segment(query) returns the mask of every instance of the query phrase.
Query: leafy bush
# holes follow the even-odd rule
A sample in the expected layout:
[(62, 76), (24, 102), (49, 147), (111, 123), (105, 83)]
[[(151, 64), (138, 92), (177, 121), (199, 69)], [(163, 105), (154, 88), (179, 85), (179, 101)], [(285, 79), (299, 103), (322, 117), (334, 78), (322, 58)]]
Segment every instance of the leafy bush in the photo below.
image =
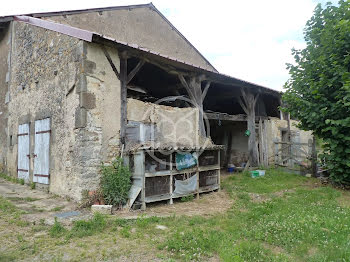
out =
[(110, 165), (102, 165), (101, 170), (101, 188), (106, 204), (115, 205), (119, 206), (126, 204), (128, 198), (128, 194), (131, 187), (131, 173), (128, 167), (124, 166), (122, 158), (118, 158)]

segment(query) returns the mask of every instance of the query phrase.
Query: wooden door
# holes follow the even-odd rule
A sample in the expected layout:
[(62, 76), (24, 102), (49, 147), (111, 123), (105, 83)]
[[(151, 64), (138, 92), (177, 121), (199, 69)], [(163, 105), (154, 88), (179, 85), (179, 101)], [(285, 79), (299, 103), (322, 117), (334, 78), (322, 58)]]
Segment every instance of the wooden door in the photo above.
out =
[(18, 163), (17, 167), (18, 177), (20, 179), (24, 179), (27, 183), (29, 180), (29, 166), (30, 150), (29, 129), (29, 124), (21, 124), (23, 125), (19, 125), (18, 132)]
[(47, 119), (39, 120), (35, 121), (35, 137), (34, 160), (34, 168), (33, 181), (44, 184), (49, 184), (49, 178), (50, 174), (49, 174), (50, 146), (50, 136), (51, 132), (50, 127), (50, 118), (45, 118)]

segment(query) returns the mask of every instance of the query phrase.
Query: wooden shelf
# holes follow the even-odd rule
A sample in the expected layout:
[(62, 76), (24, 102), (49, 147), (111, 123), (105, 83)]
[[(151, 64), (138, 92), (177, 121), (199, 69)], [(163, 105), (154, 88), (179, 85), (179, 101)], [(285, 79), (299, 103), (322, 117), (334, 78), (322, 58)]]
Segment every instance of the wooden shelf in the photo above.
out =
[[(169, 200), (172, 198), (178, 198), (190, 195), (194, 195), (198, 193), (196, 192), (192, 192), (194, 193), (184, 194), (178, 194), (174, 195), (168, 194), (157, 195), (146, 197), (145, 198), (145, 202), (148, 203), (160, 201)], [(217, 185), (211, 185), (213, 186), (202, 187), (199, 189), (199, 193), (210, 192), (219, 189), (219, 186)]]
[(197, 171), (197, 167), (181, 170), (168, 170), (153, 172), (151, 173), (147, 172), (145, 173), (145, 177), (165, 176), (171, 175), (175, 175), (187, 173), (194, 173), (198, 171), (200, 172), (205, 171), (217, 170), (220, 169), (220, 166), (216, 165), (211, 165), (209, 166), (203, 166), (198, 168), (198, 170)]
[[(170, 155), (168, 170), (166, 170), (151, 172), (145, 170), (145, 151), (138, 151), (132, 154), (134, 164), (133, 183), (138, 185), (141, 189), (140, 198), (142, 204), (141, 209), (146, 210), (146, 203), (150, 203), (160, 201), (169, 200), (169, 204), (173, 204), (173, 199), (191, 195), (196, 195), (198, 200), (200, 193), (209, 192), (220, 189), (220, 151), (214, 149), (212, 150), (217, 152), (210, 153), (207, 157), (213, 154), (215, 158), (215, 164), (213, 165), (206, 165), (199, 166), (199, 163), (191, 168), (180, 170), (176, 170), (176, 166), (173, 162), (174, 155)], [(197, 184), (195, 192), (178, 195), (173, 195), (174, 186), (173, 182), (177, 175), (190, 174), (188, 173), (197, 174)], [(162, 190), (158, 190), (156, 184), (153, 184), (153, 188), (150, 192), (149, 186), (146, 190), (146, 185), (150, 183), (163, 183)], [(208, 163), (214, 163), (214, 162), (202, 161), (198, 161), (203, 164)], [(217, 176), (218, 179), (212, 180), (211, 176)], [(201, 185), (205, 185), (209, 183), (212, 185), (199, 187)], [(208, 171), (212, 171), (209, 173), (203, 173)], [(213, 184), (211, 183), (217, 181), (217, 183)], [(163, 192), (168, 192), (166, 193), (160, 194)]]

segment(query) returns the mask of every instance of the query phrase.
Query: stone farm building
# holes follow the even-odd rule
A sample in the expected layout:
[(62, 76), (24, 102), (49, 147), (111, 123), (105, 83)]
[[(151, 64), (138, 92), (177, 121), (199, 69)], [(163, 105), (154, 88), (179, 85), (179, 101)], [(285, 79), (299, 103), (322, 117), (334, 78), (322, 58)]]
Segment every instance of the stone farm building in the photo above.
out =
[[(256, 150), (257, 164), (268, 165), (276, 161), (275, 151), (276, 141), (286, 141), (286, 135), (301, 144), (307, 144), (312, 135), (297, 129), (279, 110), (281, 96), (279, 92), (245, 81), (219, 73), (204, 57), (152, 4), (0, 17), (0, 168), (9, 175), (23, 179), (56, 194), (80, 201), (84, 192), (97, 189), (99, 182), (99, 169), (102, 162), (109, 162), (122, 151), (133, 172), (132, 201), (139, 198), (144, 206), (149, 202), (174, 198), (178, 189), (174, 182), (197, 175), (195, 189), (197, 193), (218, 189), (221, 168), (231, 164), (242, 166), (253, 152), (248, 152), (247, 119), (254, 117), (253, 125), (248, 128), (254, 134), (256, 127)], [(175, 160), (180, 152), (200, 153), (196, 166), (183, 170), (175, 169)]]

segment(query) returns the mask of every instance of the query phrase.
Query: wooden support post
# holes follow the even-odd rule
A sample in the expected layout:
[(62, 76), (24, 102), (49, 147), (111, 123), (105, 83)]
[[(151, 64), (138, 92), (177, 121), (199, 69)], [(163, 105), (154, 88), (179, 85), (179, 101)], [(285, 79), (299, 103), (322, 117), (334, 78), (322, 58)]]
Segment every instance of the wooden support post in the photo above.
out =
[(248, 148), (250, 164), (252, 167), (256, 167), (258, 164), (258, 155), (256, 141), (255, 120), (255, 106), (259, 96), (259, 94), (255, 95), (249, 91), (247, 92), (246, 93), (244, 89), (241, 89), (242, 96), (242, 100), (240, 97), (238, 100), (242, 108), (245, 112), (247, 115), (247, 128), (250, 132), (250, 135), (248, 141)]
[(259, 156), (260, 162), (259, 160), (260, 165), (264, 165), (264, 159), (263, 142), (263, 131), (262, 120), (260, 117), (259, 122), (259, 136), (258, 134), (259, 140)]
[(228, 165), (231, 163), (229, 163), (231, 159), (232, 145), (232, 131), (228, 129), (229, 134), (228, 135), (228, 144), (226, 156), (225, 166), (228, 167)]
[[(288, 141), (287, 142), (291, 143), (291, 133), (290, 118), (290, 113), (288, 113), (287, 118), (287, 137)], [(287, 149), (289, 159), (288, 164), (288, 166), (292, 167), (293, 163), (292, 158), (293, 160), (292, 155), (292, 151), (291, 149), (292, 145), (290, 144), (288, 147), (288, 151)]]
[(121, 52), (123, 53), (120, 53), (120, 73), (121, 89), (120, 93), (121, 109), (121, 116), (120, 135), (120, 139), (122, 144), (125, 144), (125, 136), (127, 121), (127, 55), (125, 52)]
[(118, 79), (120, 79), (120, 74), (117, 69), (113, 62), (113, 61), (106, 48), (102, 45), (102, 49), (109, 63), (112, 68), (113, 72), (114, 72)]
[(218, 191), (222, 190), (221, 189), (221, 176), (220, 161), (220, 150), (218, 150), (218, 163), (219, 169), (217, 170), (218, 174)]
[(130, 82), (139, 71), (145, 63), (145, 61), (144, 60), (140, 60), (139, 62), (132, 71), (128, 74), (127, 79), (127, 85)]
[[(170, 175), (169, 183), (170, 183), (169, 187), (170, 197), (169, 204), (173, 204), (173, 177), (172, 172)], [(173, 167), (173, 162), (172, 164), (173, 159), (172, 158), (172, 154), (170, 154), (170, 158), (169, 162), (171, 163), (169, 163), (170, 167), (169, 165), (170, 172), (172, 171)]]
[(274, 157), (274, 164), (276, 167), (279, 163), (278, 164), (279, 160), (279, 149), (278, 138), (275, 138), (274, 141), (274, 150), (275, 148)]
[(205, 80), (205, 76), (204, 75), (194, 76), (190, 77), (189, 81), (186, 81), (186, 80), (182, 74), (178, 74), (179, 79), (181, 83), (185, 88), (188, 94), (194, 105), (198, 108), (199, 112), (199, 119), (198, 123), (199, 125), (199, 129), (201, 136), (206, 137), (204, 122), (203, 106), (203, 102), (210, 86), (211, 82), (209, 81), (208, 80), (202, 92), (201, 82)]
[(315, 135), (313, 135), (312, 148), (312, 173), (313, 177), (316, 177), (317, 175), (317, 158), (316, 143), (316, 139)]
[(266, 168), (269, 164), (269, 151), (267, 139), (267, 122), (265, 119), (263, 122), (263, 143), (264, 159), (264, 164)]
[(197, 162), (197, 172), (196, 170), (197, 178), (197, 200), (199, 200), (199, 188), (200, 190), (199, 183), (199, 178), (200, 174), (199, 169), (199, 154), (196, 150)]
[(121, 144), (125, 146), (125, 135), (127, 123), (127, 85), (134, 77), (139, 71), (145, 63), (144, 59), (139, 61), (139, 62), (132, 71), (128, 74), (127, 69), (128, 54), (124, 51), (120, 53), (119, 52), (120, 62), (120, 73), (117, 71), (106, 49), (104, 49), (105, 54), (107, 59), (112, 67), (113, 70), (117, 76), (120, 80), (121, 84), (120, 98), (121, 104), (121, 115), (120, 136)]
[(137, 186), (137, 187), (141, 188), (141, 193), (140, 191), (141, 197), (141, 209), (144, 210), (146, 209), (146, 203), (145, 198), (146, 194), (145, 189), (146, 191), (145, 184), (145, 178), (146, 180), (145, 173), (145, 152), (142, 150), (138, 151), (134, 154), (134, 166), (133, 181), (133, 185)]

